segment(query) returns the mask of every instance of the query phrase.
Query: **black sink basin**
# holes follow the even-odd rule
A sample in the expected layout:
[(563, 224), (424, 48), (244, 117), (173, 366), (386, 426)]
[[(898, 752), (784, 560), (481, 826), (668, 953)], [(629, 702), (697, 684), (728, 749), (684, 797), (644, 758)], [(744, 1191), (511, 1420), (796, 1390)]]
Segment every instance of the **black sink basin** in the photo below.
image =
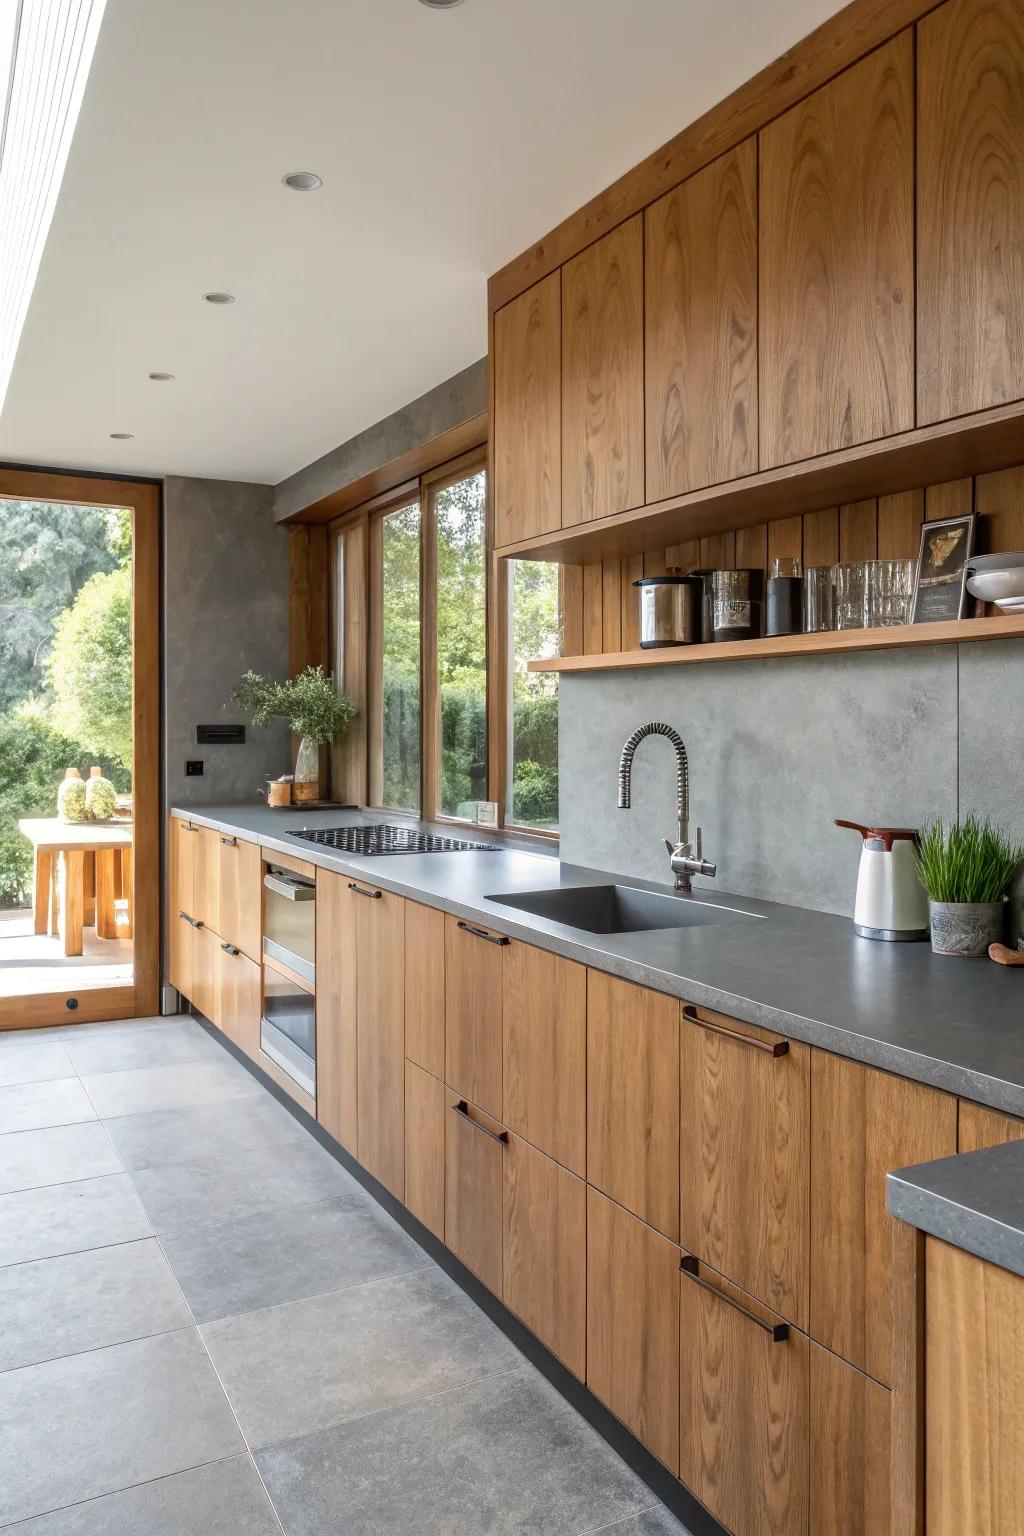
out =
[(679, 896), (663, 895), (617, 884), (569, 887), (504, 895), (489, 895), (486, 900), (512, 907), (558, 923), (592, 933), (611, 934), (694, 927), (759, 919), (756, 915)]

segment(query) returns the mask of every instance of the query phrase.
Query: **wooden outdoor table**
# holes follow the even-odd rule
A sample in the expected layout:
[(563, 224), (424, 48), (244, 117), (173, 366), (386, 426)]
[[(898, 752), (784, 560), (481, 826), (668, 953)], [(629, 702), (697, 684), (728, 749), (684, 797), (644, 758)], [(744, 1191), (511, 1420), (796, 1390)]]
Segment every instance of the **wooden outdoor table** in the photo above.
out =
[(127, 897), (130, 916), (132, 907), (132, 859), (133, 833), (130, 821), (121, 820), (104, 823), (66, 823), (56, 818), (27, 818), (19, 821), (19, 830), (32, 842), (35, 856), (33, 899), (34, 927), (36, 934), (59, 931), (65, 956), (74, 956), (83, 954), (83, 924), (88, 921), (87, 906), (87, 866), (94, 866), (96, 936), (108, 939), (117, 938), (114, 904), (118, 893)]

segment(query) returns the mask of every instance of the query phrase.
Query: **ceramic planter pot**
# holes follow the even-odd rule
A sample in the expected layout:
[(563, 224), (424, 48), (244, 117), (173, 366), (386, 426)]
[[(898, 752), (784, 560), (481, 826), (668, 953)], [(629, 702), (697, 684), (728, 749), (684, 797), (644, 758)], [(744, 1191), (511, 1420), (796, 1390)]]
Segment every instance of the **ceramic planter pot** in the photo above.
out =
[(1003, 939), (1004, 901), (985, 904), (929, 902), (932, 948), (935, 953), (963, 957), (980, 957), (985, 955), (990, 944), (999, 942)]

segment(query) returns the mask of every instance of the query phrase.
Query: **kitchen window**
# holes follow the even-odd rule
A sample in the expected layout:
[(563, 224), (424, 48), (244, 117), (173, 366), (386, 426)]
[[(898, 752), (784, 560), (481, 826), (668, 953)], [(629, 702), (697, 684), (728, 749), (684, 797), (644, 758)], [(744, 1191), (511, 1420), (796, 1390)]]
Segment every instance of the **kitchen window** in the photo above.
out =
[(376, 763), (371, 762), (371, 785), (379, 775), (379, 791), (373, 798), (383, 806), (419, 813), (421, 805), (421, 662), (420, 548), (421, 516), (418, 500), (382, 514), (375, 524), (379, 554), (377, 573), (380, 671), (373, 699), (377, 736)]
[(508, 561), (508, 769), (506, 777), (505, 820), (507, 824), (547, 831), (558, 830), (558, 674), (528, 672), (529, 659), (553, 657), (560, 653), (560, 567), (550, 562)]
[(475, 801), (488, 799), (487, 748), (487, 609), (486, 476), (482, 467), (430, 488), (428, 535), (434, 541), (430, 565), (434, 579), (436, 610), (435, 705), (439, 756), (435, 803), (443, 817), (475, 820)]

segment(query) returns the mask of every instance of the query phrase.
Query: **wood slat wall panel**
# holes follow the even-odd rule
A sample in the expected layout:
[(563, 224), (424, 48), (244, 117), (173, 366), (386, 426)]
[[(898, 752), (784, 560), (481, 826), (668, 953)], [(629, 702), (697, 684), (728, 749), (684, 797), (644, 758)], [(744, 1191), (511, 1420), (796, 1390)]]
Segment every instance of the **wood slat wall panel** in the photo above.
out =
[(973, 500), (973, 483), (971, 477), (960, 479), (926, 487), (925, 492), (925, 519), (931, 521), (968, 514), (972, 510)]
[(737, 531), (735, 538), (735, 559), (737, 568), (755, 568), (764, 569), (767, 564), (767, 523), (756, 527)]
[(803, 522), (804, 568), (816, 565), (835, 563), (839, 558), (839, 520), (837, 508), (829, 508), (818, 512), (804, 515)]
[(915, 490), (881, 497), (878, 501), (878, 559), (916, 558), (919, 546), (920, 525), (924, 517), (924, 490)]
[(602, 563), (602, 618), (601, 622), (602, 642), (602, 652), (622, 650), (621, 605), (621, 562), (617, 559)]
[(622, 560), (621, 601), (621, 622), (622, 650), (635, 650), (640, 648), (638, 592), (633, 588), (633, 583), (644, 577), (644, 557), (640, 555), (626, 557)]
[(582, 654), (584, 641), (583, 599), (583, 568), (579, 566), (563, 565), (560, 569), (560, 583), (562, 650), (564, 655)]
[(600, 563), (583, 566), (583, 597), (582, 614), (584, 654), (600, 654), (604, 649), (603, 612), (603, 569)]
[(802, 519), (797, 517), (773, 521), (767, 524), (767, 559), (769, 563), (775, 559), (789, 557), (802, 558), (803, 546), (803, 532)]
[(845, 561), (863, 561), (877, 558), (877, 500), (870, 499), (840, 506), (839, 515), (840, 560)]

